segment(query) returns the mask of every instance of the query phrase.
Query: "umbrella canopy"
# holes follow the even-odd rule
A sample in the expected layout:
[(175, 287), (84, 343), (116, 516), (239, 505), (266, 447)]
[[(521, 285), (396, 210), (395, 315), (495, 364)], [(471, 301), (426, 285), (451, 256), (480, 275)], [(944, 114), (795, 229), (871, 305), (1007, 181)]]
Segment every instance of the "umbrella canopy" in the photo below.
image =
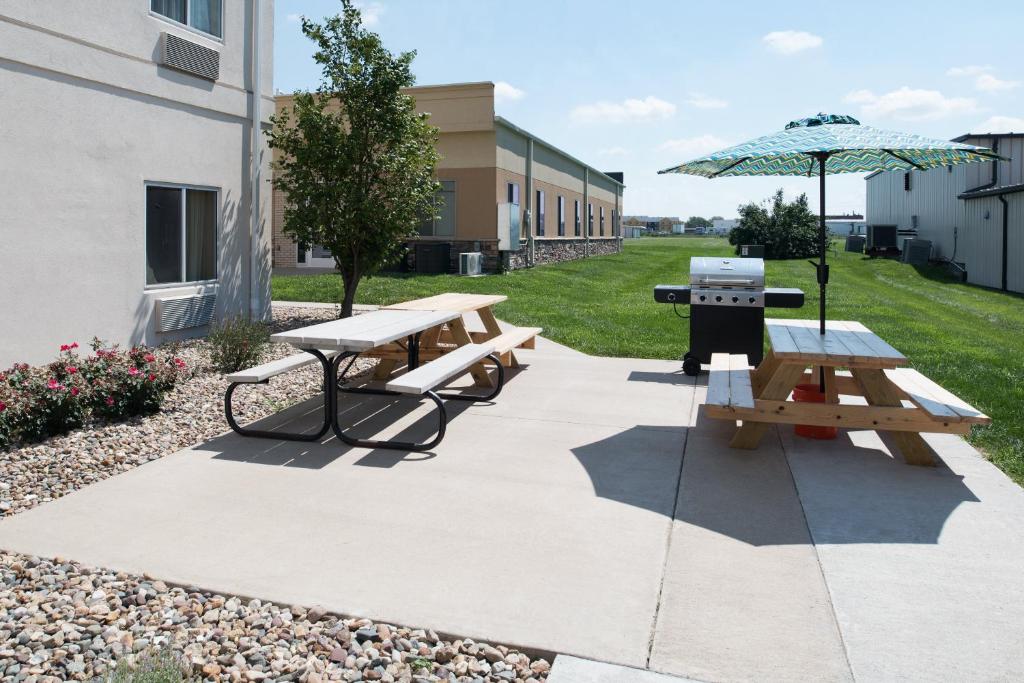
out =
[(812, 117), (791, 122), (780, 132), (758, 138), (664, 170), (658, 173), (684, 173), (710, 178), (736, 176), (818, 175), (820, 180), (819, 262), (815, 263), (820, 291), (820, 334), (825, 335), (825, 309), (828, 268), (826, 261), (827, 239), (825, 221), (825, 177), (827, 173), (869, 172), (883, 170), (921, 170), (953, 164), (999, 160), (1003, 158), (986, 148), (875, 128), (861, 124), (853, 117), (842, 115), (820, 114)]

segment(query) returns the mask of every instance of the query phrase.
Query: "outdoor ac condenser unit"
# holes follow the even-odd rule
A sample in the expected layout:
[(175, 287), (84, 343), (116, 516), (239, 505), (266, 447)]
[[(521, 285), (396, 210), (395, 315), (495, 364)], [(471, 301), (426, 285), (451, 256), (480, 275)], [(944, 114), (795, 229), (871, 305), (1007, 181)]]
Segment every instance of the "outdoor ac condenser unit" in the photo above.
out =
[(893, 225), (867, 225), (867, 249), (884, 249), (897, 247), (897, 226)]
[(482, 275), (483, 256), (481, 252), (467, 252), (459, 254), (459, 275)]
[(902, 255), (902, 260), (906, 263), (913, 265), (927, 265), (930, 260), (932, 244), (931, 240), (915, 239), (905, 239)]

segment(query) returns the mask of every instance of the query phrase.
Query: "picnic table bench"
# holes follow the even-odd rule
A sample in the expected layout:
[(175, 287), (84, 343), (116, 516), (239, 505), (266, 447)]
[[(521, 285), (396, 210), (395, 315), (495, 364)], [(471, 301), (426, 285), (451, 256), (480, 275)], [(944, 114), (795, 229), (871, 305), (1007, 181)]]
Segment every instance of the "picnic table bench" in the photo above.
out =
[[(769, 352), (757, 369), (751, 369), (744, 355), (712, 354), (705, 413), (713, 418), (743, 421), (730, 443), (731, 447), (756, 449), (770, 423), (831, 426), (889, 432), (908, 465), (934, 465), (933, 453), (919, 433), (966, 434), (974, 424), (990, 424), (991, 419), (914, 369), (905, 368), (906, 357), (857, 321), (829, 321), (824, 336), (819, 334), (817, 321), (768, 319), (766, 323), (770, 344)], [(802, 403), (786, 400), (798, 383), (816, 383), (824, 376), (825, 403)], [(868, 405), (840, 404), (839, 395), (864, 396)]]
[[(354, 317), (326, 322), (272, 335), (272, 341), (287, 343), (304, 352), (231, 374), (224, 401), (226, 418), (232, 430), (244, 436), (301, 441), (316, 441), (332, 429), (341, 441), (354, 446), (420, 451), (432, 449), (444, 438), (447, 424), (447, 413), (442, 399), (477, 401), (493, 399), (500, 391), (504, 382), (504, 370), (492, 344), (484, 343), (467, 343), (449, 352), (441, 359), (421, 365), (419, 356), (420, 340), (423, 333), (462, 317), (458, 311), (381, 310)], [(320, 361), (323, 371), (324, 418), (318, 432), (290, 432), (253, 429), (239, 426), (232, 411), (232, 395), (242, 384), (265, 384), (273, 377)], [(438, 409), (438, 427), (434, 438), (424, 444), (393, 440), (367, 440), (354, 437), (338, 422), (338, 393), (356, 393), (423, 397), (432, 401)], [(400, 339), (405, 339), (407, 373), (388, 382), (384, 388), (345, 386), (344, 378), (357, 356)], [(452, 378), (470, 369), (489, 356), (498, 369), (496, 387), (486, 396), (447, 393), (442, 394), (434, 390)], [(348, 364), (342, 371), (339, 366), (347, 360)]]

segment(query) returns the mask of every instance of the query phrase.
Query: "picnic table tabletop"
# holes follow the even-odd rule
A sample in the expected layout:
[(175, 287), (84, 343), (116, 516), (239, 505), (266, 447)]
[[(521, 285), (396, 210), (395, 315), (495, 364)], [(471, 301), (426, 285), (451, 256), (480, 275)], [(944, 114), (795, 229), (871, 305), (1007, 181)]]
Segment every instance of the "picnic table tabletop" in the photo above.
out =
[(469, 294), (457, 293), (443, 293), (434, 296), (397, 303), (384, 307), (383, 310), (445, 311), (457, 311), (461, 313), (465, 313), (487, 308), (507, 300), (507, 296), (503, 295)]
[(366, 351), (445, 324), (461, 316), (458, 311), (448, 310), (380, 310), (317, 324), (271, 335), (271, 341), (288, 343), (298, 348), (308, 349), (312, 348), (354, 351)]
[(796, 319), (767, 319), (765, 322), (773, 356), (783, 362), (805, 362), (812, 365), (873, 367), (880, 368), (893, 368), (907, 364), (907, 358), (897, 350), (858, 321), (826, 321), (826, 335), (820, 335), (819, 321)]

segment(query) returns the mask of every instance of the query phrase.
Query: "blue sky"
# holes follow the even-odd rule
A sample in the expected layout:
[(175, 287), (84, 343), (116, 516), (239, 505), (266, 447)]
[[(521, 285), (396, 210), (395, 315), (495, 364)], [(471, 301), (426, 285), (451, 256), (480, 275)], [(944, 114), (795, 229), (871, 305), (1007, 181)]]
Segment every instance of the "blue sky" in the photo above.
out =
[[(780, 186), (791, 196), (804, 191), (817, 206), (817, 181), (791, 177), (706, 179), (672, 174), (658, 177), (656, 171), (710, 151), (781, 129), (788, 121), (821, 112), (849, 114), (870, 125), (947, 139), (966, 132), (1024, 131), (1024, 50), (1021, 45), (1024, 3), (880, 2), (827, 3), (557, 0), (502, 3), (487, 0), (363, 0), (364, 19), (392, 51), (417, 49), (414, 65), (418, 85), (489, 80), (498, 84), (497, 113), (600, 169), (626, 172), (625, 213), (735, 217), (738, 203), (765, 198)], [(337, 0), (277, 0), (275, 23), (275, 88), (283, 92), (315, 87), (320, 75), (308, 40), (301, 34), (298, 15), (318, 18), (338, 12)], [(827, 198), (829, 213), (864, 210), (864, 183), (861, 175), (829, 176)]]

